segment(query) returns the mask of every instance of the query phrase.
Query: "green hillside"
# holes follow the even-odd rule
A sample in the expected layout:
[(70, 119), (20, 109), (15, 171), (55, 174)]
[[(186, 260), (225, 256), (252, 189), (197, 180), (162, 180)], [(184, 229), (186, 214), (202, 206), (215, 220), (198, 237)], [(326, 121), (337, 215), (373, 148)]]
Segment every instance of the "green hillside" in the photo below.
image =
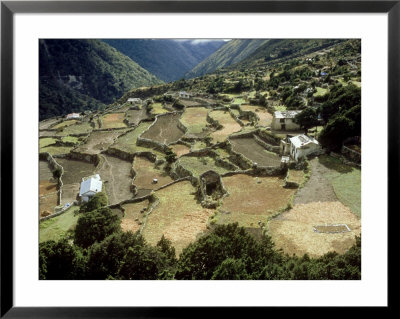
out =
[(276, 63), (278, 62), (297, 57), (326, 48), (343, 41), (339, 39), (271, 39), (271, 40), (259, 46), (256, 50), (233, 66), (231, 68), (240, 69), (252, 68), (269, 64), (272, 62)]
[(132, 88), (152, 85), (162, 83), (158, 78), (109, 45), (98, 40), (48, 39), (40, 39), (39, 44), (39, 109), (40, 119), (61, 115), (74, 111), (82, 111), (88, 109), (95, 109), (111, 103)]
[(236, 39), (230, 41), (206, 59), (200, 63), (184, 76), (187, 78), (191, 78), (200, 76), (209, 73), (211, 73), (218, 69), (226, 67), (232, 65), (241, 61), (253, 53), (256, 49), (265, 44), (270, 40), (260, 39), (256, 39), (252, 40), (248, 39)]
[(189, 71), (200, 62), (221, 47), (225, 42), (221, 40), (205, 41), (158, 39), (104, 39), (103, 41), (114, 47), (121, 52), (129, 57), (141, 66), (164, 81), (168, 82), (180, 79)]

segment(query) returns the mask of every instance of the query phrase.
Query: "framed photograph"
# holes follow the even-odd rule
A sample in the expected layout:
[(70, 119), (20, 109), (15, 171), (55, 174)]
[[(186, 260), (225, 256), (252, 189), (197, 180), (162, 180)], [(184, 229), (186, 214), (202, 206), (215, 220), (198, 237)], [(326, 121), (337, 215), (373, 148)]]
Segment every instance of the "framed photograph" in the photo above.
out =
[(310, 307), (389, 307), (388, 233), (389, 213), (393, 208), (393, 185), (398, 181), (399, 145), (399, 37), (400, 1), (1, 1), (1, 318), (30, 317), (187, 317), (193, 313), (222, 315), (228, 306), (244, 313), (260, 307), (287, 307), (296, 311)]

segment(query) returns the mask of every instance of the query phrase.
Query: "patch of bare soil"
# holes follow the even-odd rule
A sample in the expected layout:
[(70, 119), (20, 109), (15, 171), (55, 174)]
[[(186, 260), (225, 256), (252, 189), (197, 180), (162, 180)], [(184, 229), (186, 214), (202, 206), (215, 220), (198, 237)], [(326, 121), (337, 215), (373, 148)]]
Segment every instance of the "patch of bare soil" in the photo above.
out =
[(61, 179), (64, 185), (68, 184), (79, 183), (81, 182), (83, 177), (89, 176), (93, 174), (95, 167), (93, 164), (82, 161), (63, 158), (57, 158), (56, 160), (58, 164), (62, 166), (64, 170), (64, 173)]
[[(154, 164), (145, 157), (135, 156), (133, 167), (136, 173), (134, 180), (134, 184), (140, 189), (155, 189), (159, 188), (164, 185), (171, 183), (174, 180), (161, 168), (156, 169)], [(157, 179), (157, 183), (152, 182), (155, 179)]]
[(159, 116), (154, 124), (145, 132), (142, 135), (143, 138), (147, 138), (167, 145), (171, 143), (179, 140), (185, 133), (178, 127), (178, 122), (181, 115), (180, 113), (174, 114), (171, 113), (164, 116)]
[(280, 165), (280, 158), (277, 154), (267, 151), (264, 147), (257, 143), (254, 138), (231, 138), (230, 141), (233, 147), (234, 151), (242, 154), (249, 159), (254, 162), (258, 163), (259, 166), (275, 166)]
[(102, 151), (107, 149), (111, 145), (115, 142), (119, 135), (120, 135), (125, 131), (117, 130), (113, 131), (96, 131), (91, 133), (86, 142), (78, 147), (75, 151), (85, 154), (98, 154)]
[[(338, 201), (331, 202), (315, 202), (304, 204), (297, 204), (290, 211), (286, 212), (271, 220), (268, 224), (268, 232), (278, 249), (281, 248), (285, 253), (301, 256), (307, 253), (313, 257), (320, 256), (331, 251), (335, 251), (338, 253), (343, 253), (351, 247), (355, 242), (355, 237), (361, 234), (361, 221), (351, 211), (351, 210)], [(340, 232), (333, 233), (327, 232), (319, 232), (315, 231), (315, 226), (324, 226), (339, 225), (344, 223), (349, 227), (350, 231)]]
[(177, 157), (179, 157), (190, 152), (190, 147), (189, 147), (185, 145), (179, 144), (174, 144), (176, 145), (171, 145), (170, 148), (171, 148), (173, 152), (177, 154)]
[(332, 202), (337, 201), (337, 197), (331, 184), (328, 180), (324, 175), (329, 169), (319, 163), (318, 158), (313, 158), (315, 159), (310, 160), (311, 168), (311, 177), (306, 183), (303, 188), (299, 189), (295, 196), (294, 201), (294, 205), (316, 202)]
[(131, 173), (132, 163), (129, 161), (122, 160), (116, 157), (110, 156), (105, 154), (101, 154), (101, 156), (104, 160), (100, 167), (97, 168), (96, 171), (100, 176), (103, 182), (106, 192), (108, 196), (110, 205), (116, 204), (133, 197), (133, 193), (131, 191), (132, 178)]
[(143, 201), (135, 203), (124, 204), (123, 207), (125, 211), (124, 217), (122, 218), (121, 225), (122, 230), (126, 232), (129, 231), (135, 232), (139, 230), (143, 221), (144, 213), (143, 209), (146, 209), (149, 203), (147, 199)]
[(149, 117), (147, 113), (145, 108), (143, 108), (139, 110), (130, 110), (126, 111), (126, 117), (129, 124), (130, 125), (138, 125), (141, 120), (146, 119)]

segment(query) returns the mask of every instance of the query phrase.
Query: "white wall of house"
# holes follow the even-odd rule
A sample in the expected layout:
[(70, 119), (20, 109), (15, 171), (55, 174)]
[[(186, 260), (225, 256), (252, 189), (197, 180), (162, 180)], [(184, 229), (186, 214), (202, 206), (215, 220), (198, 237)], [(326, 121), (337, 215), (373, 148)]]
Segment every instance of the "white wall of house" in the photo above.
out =
[(311, 154), (320, 149), (320, 146), (316, 144), (312, 143), (310, 143), (305, 146), (301, 147), (297, 147), (297, 149), (292, 143), (291, 146), (290, 151), (290, 155), (297, 161), (300, 159), (305, 157), (306, 156)]
[(294, 122), (294, 119), (290, 118), (275, 118), (274, 116), (272, 123), (272, 129), (277, 130), (283, 130), (287, 131), (296, 130), (300, 130), (300, 125)]

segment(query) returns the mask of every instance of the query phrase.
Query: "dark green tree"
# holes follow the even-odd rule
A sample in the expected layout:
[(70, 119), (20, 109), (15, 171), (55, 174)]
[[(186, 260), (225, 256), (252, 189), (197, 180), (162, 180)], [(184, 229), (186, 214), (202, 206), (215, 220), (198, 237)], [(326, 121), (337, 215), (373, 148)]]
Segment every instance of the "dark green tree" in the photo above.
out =
[(77, 222), (74, 239), (74, 243), (82, 248), (86, 248), (90, 246), (96, 242), (100, 242), (113, 233), (121, 230), (120, 223), (121, 221), (119, 217), (112, 212), (109, 208), (104, 207), (93, 211), (88, 212), (80, 216)]
[(77, 278), (79, 275), (79, 271), (84, 269), (84, 261), (81, 253), (78, 248), (71, 244), (65, 239), (63, 239), (57, 242), (50, 240), (39, 244), (39, 279), (58, 280), (68, 280)]
[(314, 108), (308, 107), (305, 109), (300, 113), (295, 116), (294, 121), (298, 124), (305, 130), (306, 134), (308, 130), (309, 129), (317, 125), (318, 125), (318, 116), (317, 112)]
[(82, 204), (79, 210), (79, 213), (83, 213), (92, 211), (108, 205), (108, 197), (105, 192), (98, 192), (92, 198), (91, 197), (87, 203)]

